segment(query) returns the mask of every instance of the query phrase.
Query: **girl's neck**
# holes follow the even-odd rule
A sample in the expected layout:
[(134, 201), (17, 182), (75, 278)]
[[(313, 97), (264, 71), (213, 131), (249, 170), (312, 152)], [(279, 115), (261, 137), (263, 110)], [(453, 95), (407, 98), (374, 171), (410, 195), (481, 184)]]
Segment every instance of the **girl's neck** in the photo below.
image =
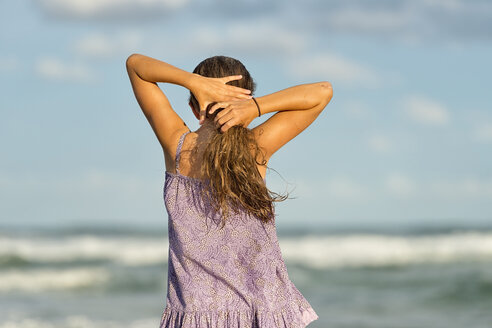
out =
[(194, 132), (201, 136), (207, 139), (211, 136), (217, 133), (220, 133), (215, 126), (215, 124), (213, 120), (208, 118), (204, 120), (204, 123)]

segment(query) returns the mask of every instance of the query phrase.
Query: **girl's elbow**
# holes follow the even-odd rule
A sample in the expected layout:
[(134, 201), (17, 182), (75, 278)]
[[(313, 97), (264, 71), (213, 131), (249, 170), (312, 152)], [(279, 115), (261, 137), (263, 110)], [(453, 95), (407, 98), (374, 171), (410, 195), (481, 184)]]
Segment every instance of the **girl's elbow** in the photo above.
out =
[(126, 60), (126, 67), (132, 67), (140, 55), (141, 54), (136, 53), (132, 53), (134, 54), (129, 55), (127, 59)]
[(327, 104), (330, 102), (333, 96), (333, 89), (331, 83), (327, 81), (318, 82), (319, 90), (320, 103)]

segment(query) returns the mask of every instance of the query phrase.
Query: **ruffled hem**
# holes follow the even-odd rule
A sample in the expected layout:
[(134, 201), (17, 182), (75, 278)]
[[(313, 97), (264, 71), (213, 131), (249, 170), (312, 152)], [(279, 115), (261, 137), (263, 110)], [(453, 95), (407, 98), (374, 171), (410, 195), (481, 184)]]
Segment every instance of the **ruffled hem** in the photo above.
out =
[(159, 328), (304, 328), (310, 323), (319, 318), (315, 311), (310, 307), (297, 310), (272, 311), (250, 310), (204, 311), (183, 311), (166, 306), (162, 316)]

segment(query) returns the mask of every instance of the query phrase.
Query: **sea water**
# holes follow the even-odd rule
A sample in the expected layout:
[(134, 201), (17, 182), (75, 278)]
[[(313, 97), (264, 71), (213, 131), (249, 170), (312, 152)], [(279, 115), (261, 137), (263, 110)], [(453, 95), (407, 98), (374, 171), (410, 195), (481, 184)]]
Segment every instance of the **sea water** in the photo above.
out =
[[(391, 231), (363, 231), (359, 229), (338, 230), (334, 229), (317, 230), (282, 229), (278, 227), (278, 238), (290, 278), (320, 316), (308, 326), (315, 328), (412, 328), (416, 327), (443, 328), (492, 328), (492, 228), (449, 228)], [(145, 328), (158, 327), (166, 296), (168, 240), (166, 227), (144, 229), (135, 227), (115, 228), (94, 227), (64, 228), (22, 228), (2, 227), (0, 231), (0, 328), (109, 328), (114, 327)]]

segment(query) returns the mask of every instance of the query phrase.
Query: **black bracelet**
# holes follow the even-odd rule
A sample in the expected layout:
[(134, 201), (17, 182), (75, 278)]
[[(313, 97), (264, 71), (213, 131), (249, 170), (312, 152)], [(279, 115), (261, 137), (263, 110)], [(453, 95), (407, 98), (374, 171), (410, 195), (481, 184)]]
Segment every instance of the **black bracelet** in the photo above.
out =
[(254, 101), (257, 107), (258, 111), (258, 117), (262, 116), (261, 115), (260, 108), (255, 98), (253, 96), (252, 98)]

